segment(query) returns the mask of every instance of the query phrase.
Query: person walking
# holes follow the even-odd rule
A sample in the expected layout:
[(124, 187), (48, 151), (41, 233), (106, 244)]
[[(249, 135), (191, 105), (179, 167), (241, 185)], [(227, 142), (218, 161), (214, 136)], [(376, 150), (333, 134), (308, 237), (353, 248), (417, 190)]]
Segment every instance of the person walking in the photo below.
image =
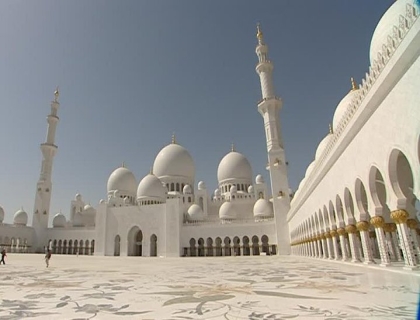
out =
[(48, 268), (49, 266), (49, 261), (51, 257), (51, 251), (49, 248), (45, 256), (46, 267)]
[(0, 265), (2, 261), (5, 266), (5, 257), (7, 256), (6, 251), (4, 248), (1, 252), (1, 256)]

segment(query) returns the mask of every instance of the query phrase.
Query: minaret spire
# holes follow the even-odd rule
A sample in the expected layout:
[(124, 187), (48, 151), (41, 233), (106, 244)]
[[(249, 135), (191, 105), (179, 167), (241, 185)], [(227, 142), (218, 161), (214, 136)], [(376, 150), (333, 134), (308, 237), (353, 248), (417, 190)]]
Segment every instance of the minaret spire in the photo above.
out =
[(39, 236), (43, 234), (42, 230), (48, 227), (52, 187), (52, 172), (54, 156), (55, 156), (58, 148), (55, 144), (55, 137), (57, 125), (59, 121), (59, 117), (57, 115), (60, 104), (58, 101), (59, 95), (58, 86), (54, 92), (54, 99), (51, 103), (51, 111), (47, 118), (48, 127), (47, 132), (46, 141), (40, 145), (43, 156), (40, 175), (37, 185), (34, 208), (33, 226), (36, 230), (37, 236), (38, 234), (38, 245), (45, 245), (39, 242), (46, 239), (39, 239)]
[(257, 28), (257, 35), (258, 43), (255, 51), (258, 58), (258, 63), (256, 67), (256, 71), (260, 78), (262, 98), (258, 103), (258, 110), (264, 121), (264, 129), (266, 136), (268, 163), (267, 168), (270, 172), (271, 188), (271, 192), (273, 196), (273, 204), (276, 224), (277, 238), (279, 253), (284, 254), (290, 253), (290, 242), (286, 215), (290, 208), (290, 197), (285, 195), (289, 195), (289, 189), (287, 168), (279, 118), (279, 112), (282, 107), (282, 101), (275, 93), (272, 74), (273, 72), (273, 64), (268, 58), (268, 47), (264, 41), (260, 25), (258, 23)]

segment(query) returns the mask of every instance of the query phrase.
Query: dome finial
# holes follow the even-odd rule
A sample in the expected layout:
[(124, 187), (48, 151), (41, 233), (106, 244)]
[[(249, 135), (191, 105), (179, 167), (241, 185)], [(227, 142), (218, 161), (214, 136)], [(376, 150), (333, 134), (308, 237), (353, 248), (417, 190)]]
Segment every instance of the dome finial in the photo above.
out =
[(59, 87), (57, 86), (55, 91), (54, 92), (54, 98), (55, 96), (54, 101), (54, 102), (58, 102), (59, 94)]
[(171, 143), (174, 144), (176, 144), (176, 140), (175, 131), (172, 135)]
[(235, 146), (233, 142), (231, 145), (231, 152), (235, 152), (236, 150), (235, 151)]
[(152, 167), (151, 165), (149, 174), (152, 175), (153, 175), (153, 165)]
[(352, 88), (351, 90), (353, 91), (359, 89), (358, 85), (355, 81), (353, 77), (351, 77), (351, 82)]
[(329, 125), (329, 133), (332, 134), (333, 134), (333, 130), (331, 122)]
[(257, 23), (257, 32), (256, 36), (258, 40), (259, 44), (263, 44), (263, 32), (262, 34), (260, 23)]
[(123, 160), (121, 167), (125, 168), (125, 162)]

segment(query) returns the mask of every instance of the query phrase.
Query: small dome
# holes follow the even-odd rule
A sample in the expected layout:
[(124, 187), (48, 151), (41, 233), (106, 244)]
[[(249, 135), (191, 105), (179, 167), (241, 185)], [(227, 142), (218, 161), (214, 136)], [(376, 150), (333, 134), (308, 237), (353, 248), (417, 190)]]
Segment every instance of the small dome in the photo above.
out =
[(341, 120), (347, 111), (348, 108), (353, 99), (357, 94), (359, 90), (360, 89), (354, 89), (349, 92), (339, 103), (335, 111), (333, 118), (333, 122), (332, 127), (333, 127), (333, 131), (336, 131)]
[(89, 204), (86, 204), (84, 207), (84, 211), (90, 210), (94, 208)]
[(107, 191), (109, 192), (118, 190), (123, 193), (128, 193), (134, 195), (137, 185), (135, 177), (133, 173), (128, 169), (124, 167), (120, 167), (112, 172), (108, 180), (107, 187)]
[(165, 191), (165, 189), (160, 179), (154, 175), (152, 174), (147, 174), (141, 181), (138, 186), (137, 193), (137, 199), (148, 198), (156, 198), (160, 200), (162, 200), (166, 198)]
[(222, 196), (221, 195), (220, 189), (215, 189), (214, 194), (215, 198), (216, 197)]
[(183, 193), (186, 194), (192, 194), (192, 190), (191, 186), (187, 184), (187, 186), (186, 184), (183, 188)]
[(188, 220), (191, 221), (203, 221), (204, 219), (204, 215), (203, 211), (200, 206), (196, 204), (192, 204), (188, 210)]
[(305, 174), (305, 178), (307, 178), (313, 170), (315, 165), (315, 161), (311, 162), (309, 166), (308, 166)]
[(195, 176), (195, 165), (193, 160), (187, 149), (175, 143), (171, 143), (173, 144), (168, 145), (161, 150), (156, 157), (153, 166), (153, 172), (158, 178), (162, 179), (162, 177), (183, 177), (193, 181)]
[(103, 204), (107, 202), (103, 199), (102, 199), (98, 202), (101, 204)]
[(198, 190), (205, 190), (206, 188), (205, 183), (203, 181), (199, 181), (198, 184)]
[(315, 156), (315, 160), (317, 160), (320, 158), (327, 146), (333, 136), (332, 134), (328, 134), (327, 136), (323, 138), (319, 144), (316, 151)]
[(400, 15), (405, 16), (406, 14), (406, 8), (407, 4), (418, 7), (417, 8), (419, 11), (419, 6), (418, 1), (414, 0), (399, 0), (394, 2), (391, 6), (385, 13), (380, 20), (376, 27), (371, 40), (370, 49), (370, 62), (372, 65), (374, 61), (377, 60), (377, 54), (382, 51), (382, 46), (388, 43), (388, 36), (392, 36), (394, 26), (398, 27), (399, 23)]
[(255, 179), (256, 184), (264, 184), (264, 179), (261, 174), (258, 174)]
[(248, 192), (249, 194), (253, 194), (254, 192), (254, 188), (251, 184), (248, 188)]
[(231, 220), (235, 219), (237, 215), (235, 207), (232, 202), (227, 201), (222, 204), (219, 210), (219, 218), (222, 220)]
[(232, 187), (231, 185), (230, 192), (231, 193), (237, 193), (237, 188), (234, 184)]
[(79, 193), (76, 194), (74, 199), (77, 201), (81, 201), (82, 199), (82, 195)]
[(13, 223), (16, 225), (21, 225), (26, 226), (28, 221), (28, 215), (23, 209), (19, 209), (14, 215)]
[(245, 156), (235, 151), (231, 151), (221, 160), (219, 164), (217, 173), (218, 179), (219, 184), (226, 180), (242, 180), (250, 182), (252, 181), (252, 171), (251, 166), (249, 162)]
[(0, 205), (0, 223), (3, 223), (4, 217), (5, 215), (4, 210)]
[(53, 221), (53, 226), (54, 228), (59, 227), (65, 227), (66, 223), (66, 218), (62, 213), (58, 213), (54, 216)]
[(263, 218), (272, 217), (274, 216), (273, 212), (273, 208), (272, 203), (265, 199), (258, 199), (255, 203), (253, 209), (253, 211), (254, 217)]

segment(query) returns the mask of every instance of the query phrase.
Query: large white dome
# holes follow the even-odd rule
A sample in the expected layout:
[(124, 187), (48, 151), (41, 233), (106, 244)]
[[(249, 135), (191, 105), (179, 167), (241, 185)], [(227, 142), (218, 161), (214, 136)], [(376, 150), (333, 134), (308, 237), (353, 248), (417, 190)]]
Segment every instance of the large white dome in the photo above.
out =
[(357, 93), (359, 89), (352, 89), (340, 102), (337, 107), (334, 114), (333, 118), (333, 122), (332, 127), (333, 125), (333, 131), (336, 131), (337, 127), (338, 127), (339, 123), (345, 114), (352, 100), (355, 96)]
[(196, 204), (192, 204), (188, 210), (188, 220), (191, 221), (203, 221), (204, 219), (204, 215), (203, 211), (200, 206)]
[(222, 204), (219, 210), (219, 218), (222, 220), (231, 220), (235, 219), (237, 215), (236, 210), (234, 204), (228, 201)]
[(28, 221), (28, 215), (23, 209), (19, 209), (14, 215), (13, 223), (16, 225), (21, 225), (26, 226)]
[(136, 191), (137, 183), (134, 174), (128, 169), (124, 167), (120, 167), (112, 172), (108, 180), (107, 187), (107, 192), (118, 190), (123, 193), (128, 193), (134, 195)]
[(272, 203), (265, 199), (258, 199), (255, 203), (253, 209), (254, 218), (255, 217), (262, 218), (273, 217), (273, 208)]
[(219, 164), (217, 174), (218, 178), (218, 182), (221, 183), (226, 180), (242, 180), (249, 181), (250, 184), (252, 180), (252, 171), (251, 166), (249, 162), (245, 156), (235, 151), (232, 151), (222, 158)]
[(53, 226), (54, 228), (59, 227), (65, 227), (66, 223), (66, 219), (64, 215), (62, 213), (58, 213), (54, 216), (53, 221)]
[(138, 186), (137, 191), (137, 199), (148, 198), (156, 198), (160, 200), (162, 200), (166, 198), (165, 192), (165, 188), (162, 184), (161, 180), (153, 174), (147, 174), (141, 181)]
[(188, 178), (190, 180), (194, 180), (195, 174), (195, 167), (194, 162), (191, 156), (187, 150), (183, 147), (175, 143), (173, 143), (163, 148), (158, 154), (155, 159), (153, 167), (153, 171), (156, 176), (160, 178), (169, 176), (172, 177), (177, 177), (179, 176)]
[(4, 219), (5, 213), (4, 214), (4, 210), (1, 206), (0, 208), (0, 223), (2, 223)]
[(419, 9), (419, 5), (418, 5), (416, 0), (396, 0), (392, 5), (385, 13), (380, 20), (376, 27), (371, 40), (370, 51), (370, 60), (371, 64), (377, 59), (378, 52), (382, 52), (382, 46), (388, 43), (388, 36), (392, 36), (394, 26), (398, 27), (399, 23), (400, 15), (405, 16), (406, 14), (406, 5), (409, 4), (415, 6)]
[(327, 136), (323, 138), (319, 144), (316, 151), (315, 156), (315, 160), (318, 160), (321, 156), (326, 148), (331, 139), (333, 135), (332, 134), (328, 134)]

